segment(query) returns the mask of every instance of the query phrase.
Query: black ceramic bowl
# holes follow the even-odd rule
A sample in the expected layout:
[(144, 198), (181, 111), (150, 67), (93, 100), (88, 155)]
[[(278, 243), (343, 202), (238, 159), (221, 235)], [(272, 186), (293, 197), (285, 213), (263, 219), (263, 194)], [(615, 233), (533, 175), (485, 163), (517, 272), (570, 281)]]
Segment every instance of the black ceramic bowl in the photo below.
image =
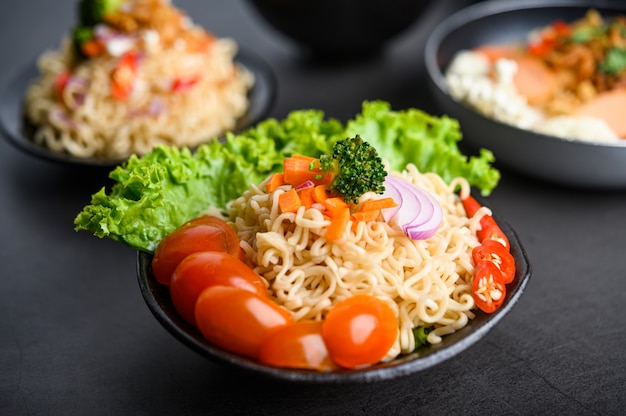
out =
[(384, 44), (411, 26), (434, 1), (430, 0), (301, 0), (294, 1), (275, 0), (247, 0), (259, 16), (274, 29), (291, 40), (313, 52), (316, 57), (331, 59), (349, 59), (372, 55), (380, 51)]
[(609, 16), (626, 13), (626, 3), (614, 1), (566, 0), (526, 0), (492, 1), (478, 3), (456, 12), (438, 24), (427, 40), (424, 55), (430, 88), (434, 99), (441, 112), (459, 120), (464, 137), (463, 143), (476, 149), (487, 148), (495, 154), (497, 165), (510, 168), (540, 179), (570, 186), (601, 189), (626, 189), (626, 143), (604, 144), (563, 139), (510, 126), (486, 117), (471, 109), (451, 96), (446, 85), (444, 72), (454, 56), (458, 51), (489, 43), (512, 43), (524, 40), (529, 31), (549, 24), (557, 20), (572, 21), (581, 18), (592, 7), (605, 16)]
[[(212, 344), (203, 337), (199, 331), (181, 318), (173, 306), (168, 288), (158, 283), (152, 274), (151, 265), (152, 256), (144, 252), (139, 252), (137, 259), (137, 271), (140, 290), (149, 309), (166, 330), (183, 344), (212, 361), (271, 378), (304, 383), (364, 383), (392, 379), (426, 370), (459, 354), (482, 339), (513, 307), (522, 294), (531, 276), (531, 267), (525, 250), (515, 232), (495, 211), (494, 216), (509, 239), (513, 256), (516, 264), (516, 274), (513, 282), (507, 285), (506, 299), (501, 307), (491, 315), (477, 310), (475, 318), (464, 328), (455, 333), (445, 336), (440, 344), (424, 347), (408, 355), (402, 356), (392, 361), (361, 369), (323, 372), (278, 368), (264, 365), (256, 361), (225, 350)], [(488, 204), (481, 200), (484, 205)]]

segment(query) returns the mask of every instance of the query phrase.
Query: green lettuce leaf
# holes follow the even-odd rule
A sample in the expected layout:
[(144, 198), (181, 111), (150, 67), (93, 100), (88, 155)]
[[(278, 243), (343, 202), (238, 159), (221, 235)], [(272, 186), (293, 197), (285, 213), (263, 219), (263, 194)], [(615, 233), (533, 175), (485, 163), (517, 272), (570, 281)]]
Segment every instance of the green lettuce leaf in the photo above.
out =
[(377, 149), (379, 154), (390, 162), (392, 170), (402, 170), (408, 162), (413, 163), (423, 172), (434, 171), (448, 181), (456, 176), (464, 176), (485, 195), (489, 194), (499, 180), (499, 172), (491, 166), (494, 158), (490, 151), (482, 150), (479, 157), (466, 158), (456, 147), (461, 135), (457, 121), (446, 117), (437, 118), (415, 109), (392, 111), (388, 103), (380, 101), (364, 102), (362, 112), (344, 125), (335, 119), (326, 119), (320, 110), (300, 110), (292, 112), (284, 120), (270, 118), (238, 134), (228, 133), (223, 141), (216, 140), (198, 147), (195, 152), (161, 145), (141, 157), (132, 156), (126, 163), (115, 168), (108, 176), (115, 182), (110, 190), (100, 189), (74, 220), (75, 229), (88, 231), (100, 238), (109, 238), (141, 251), (152, 253), (163, 237), (187, 221), (210, 207), (221, 209), (229, 202), (241, 195), (252, 183), (258, 184), (272, 173), (282, 170), (283, 158), (295, 153), (313, 156), (329, 153), (337, 140), (359, 134)]
[(468, 157), (460, 152), (458, 144), (462, 137), (458, 121), (447, 116), (435, 117), (415, 108), (399, 111), (393, 111), (388, 103), (381, 101), (364, 102), (362, 113), (347, 123), (346, 132), (348, 137), (359, 134), (373, 146), (384, 159), (388, 160), (391, 170), (403, 170), (409, 162), (415, 164), (421, 172), (436, 172), (447, 182), (456, 177), (463, 177), (480, 190), (483, 196), (488, 196), (500, 180), (500, 172), (491, 166), (495, 159), (492, 152), (482, 148), (478, 156)]

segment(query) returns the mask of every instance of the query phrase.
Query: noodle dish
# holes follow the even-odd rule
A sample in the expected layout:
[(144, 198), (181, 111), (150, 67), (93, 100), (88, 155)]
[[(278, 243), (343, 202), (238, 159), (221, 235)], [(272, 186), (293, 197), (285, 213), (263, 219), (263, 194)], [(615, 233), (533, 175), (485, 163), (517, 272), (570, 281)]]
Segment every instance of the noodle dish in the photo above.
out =
[(161, 146), (140, 158), (134, 157), (110, 174), (117, 183), (110, 190), (102, 189), (75, 219), (76, 229), (119, 241), (150, 256), (151, 283), (168, 292), (174, 309), (183, 323), (216, 347), (268, 367), (325, 373), (357, 371), (396, 360), (433, 345), (468, 326), (477, 315), (495, 315), (521, 282), (510, 239), (490, 209), (470, 194), (472, 186), (487, 196), (499, 181), (499, 172), (492, 166), (493, 156), (486, 150), (471, 158), (460, 153), (456, 144), (460, 137), (455, 119), (434, 117), (416, 109), (393, 111), (385, 101), (364, 102), (362, 112), (345, 125), (314, 110), (293, 111), (284, 121), (269, 119), (237, 135), (228, 135), (225, 142), (200, 146), (195, 153)]
[(250, 105), (248, 95), (255, 82), (253, 72), (234, 61), (238, 45), (231, 39), (217, 37), (193, 22), (190, 17), (167, 0), (79, 0), (76, 23), (57, 49), (43, 53), (38, 60), (39, 75), (29, 85), (24, 98), (24, 113), (30, 138), (36, 143), (54, 152), (84, 159), (123, 160), (132, 154), (144, 154), (158, 144), (193, 147), (211, 140), (236, 127), (237, 120), (243, 116)]

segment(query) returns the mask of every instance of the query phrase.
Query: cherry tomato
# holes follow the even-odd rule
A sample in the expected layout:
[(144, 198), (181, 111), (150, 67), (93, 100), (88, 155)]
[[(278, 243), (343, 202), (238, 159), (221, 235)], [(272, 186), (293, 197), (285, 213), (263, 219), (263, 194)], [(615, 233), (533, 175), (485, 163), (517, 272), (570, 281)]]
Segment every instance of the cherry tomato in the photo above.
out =
[(515, 262), (513, 257), (509, 251), (505, 249), (503, 245), (497, 241), (486, 239), (481, 244), (472, 250), (472, 255), (475, 265), (483, 261), (490, 261), (494, 263), (502, 273), (503, 279), (505, 284), (511, 283), (515, 276)]
[(391, 307), (376, 297), (364, 294), (359, 294), (346, 299), (338, 303), (330, 310), (323, 324), (322, 335), (331, 357), (339, 366), (347, 368), (354, 368), (374, 364), (380, 361), (393, 345), (397, 337), (398, 329), (397, 319)]
[(235, 287), (225, 286), (209, 286), (199, 295), (195, 308), (195, 318), (198, 328), (205, 338), (214, 344), (227, 350), (253, 358), (258, 358), (260, 346), (272, 332), (286, 325), (293, 323), (293, 318), (289, 312), (269, 299), (252, 292)]
[(337, 367), (330, 357), (322, 336), (322, 322), (312, 321), (304, 321), (285, 326), (272, 333), (261, 345), (258, 358), (260, 362), (277, 367), (308, 369), (322, 371), (336, 369)]
[(493, 218), (493, 217), (489, 215), (485, 215), (480, 219), (481, 229), (477, 232), (477, 236), (480, 242), (482, 243), (487, 240), (493, 240), (498, 242), (504, 246), (506, 250), (510, 250), (510, 244), (508, 239), (506, 235), (499, 226)]
[(506, 287), (501, 272), (493, 262), (489, 261), (482, 261), (476, 265), (474, 277), (472, 294), (476, 304), (481, 310), (487, 313), (492, 313), (500, 307), (504, 301), (506, 294)]
[(157, 281), (162, 284), (169, 285), (172, 274), (180, 262), (190, 254), (202, 251), (219, 251), (226, 252), (242, 259), (243, 253), (239, 245), (239, 239), (237, 235), (223, 219), (211, 216), (201, 216), (187, 222), (163, 238), (155, 251), (152, 263), (152, 271)]
[(217, 251), (195, 252), (182, 260), (173, 273), (170, 284), (170, 293), (174, 307), (183, 318), (195, 326), (195, 305), (199, 295), (208, 286), (220, 285), (236, 287), (256, 293), (267, 298), (268, 293), (263, 280), (246, 263), (227, 253)]

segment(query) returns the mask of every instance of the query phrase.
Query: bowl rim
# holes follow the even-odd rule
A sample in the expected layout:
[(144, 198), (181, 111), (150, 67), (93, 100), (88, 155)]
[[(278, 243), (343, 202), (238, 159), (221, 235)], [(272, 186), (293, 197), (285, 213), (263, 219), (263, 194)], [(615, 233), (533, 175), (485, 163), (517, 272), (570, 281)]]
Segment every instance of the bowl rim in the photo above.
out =
[(473, 109), (450, 94), (445, 81), (445, 76), (437, 61), (437, 53), (440, 45), (447, 35), (456, 31), (475, 20), (502, 14), (531, 9), (540, 9), (564, 7), (569, 8), (588, 8), (609, 9), (626, 13), (626, 4), (618, 4), (603, 0), (591, 3), (587, 0), (508, 0), (506, 1), (485, 1), (473, 4), (455, 12), (439, 22), (428, 37), (424, 49), (424, 62), (427, 74), (430, 80), (444, 95), (457, 104), (461, 105), (483, 120), (489, 122), (512, 129), (520, 133), (533, 134), (542, 139), (564, 144), (584, 147), (593, 146), (606, 149), (619, 149), (626, 148), (626, 140), (615, 142), (599, 142), (580, 140), (550, 135), (544, 133), (526, 129), (491, 118)]

